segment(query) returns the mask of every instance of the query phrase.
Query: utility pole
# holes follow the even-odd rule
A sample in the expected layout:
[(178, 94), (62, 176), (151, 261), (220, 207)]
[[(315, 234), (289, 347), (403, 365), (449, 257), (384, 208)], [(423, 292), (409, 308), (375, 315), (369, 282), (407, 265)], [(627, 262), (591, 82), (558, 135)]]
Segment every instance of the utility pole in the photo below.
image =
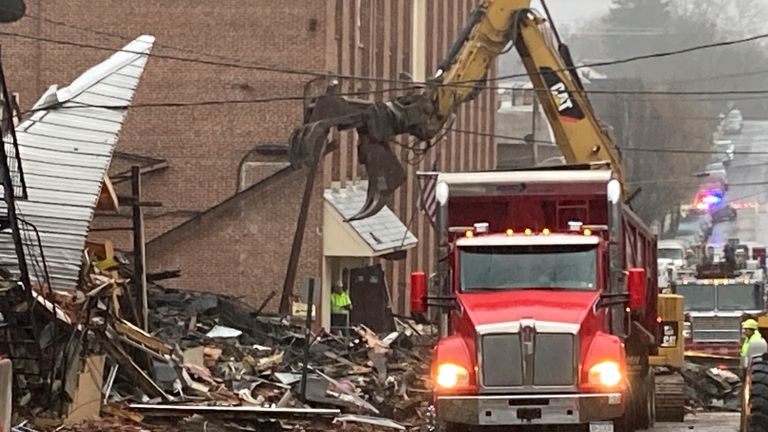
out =
[(144, 228), (143, 213), (140, 200), (141, 198), (141, 172), (139, 166), (134, 165), (131, 169), (132, 201), (131, 205), (132, 215), (133, 237), (133, 246), (134, 288), (138, 296), (137, 300), (139, 312), (138, 313), (140, 321), (139, 324), (144, 331), (149, 331), (148, 320), (148, 298), (146, 277)]

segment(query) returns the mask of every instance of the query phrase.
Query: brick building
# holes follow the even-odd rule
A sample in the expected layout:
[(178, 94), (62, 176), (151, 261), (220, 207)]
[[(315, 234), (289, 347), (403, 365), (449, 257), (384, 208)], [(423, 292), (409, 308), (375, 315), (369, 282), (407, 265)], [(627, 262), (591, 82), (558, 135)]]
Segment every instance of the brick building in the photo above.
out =
[[(254, 103), (254, 99), (302, 95), (303, 85), (312, 77), (306, 74), (268, 71), (253, 65), (268, 65), (290, 70), (331, 71), (348, 75), (396, 79), (401, 71), (420, 73), (417, 60), (426, 58), (425, 71), (433, 71), (474, 6), (475, 0), (266, 0), (199, 2), (89, 0), (27, 0), (28, 16), (3, 30), (23, 36), (1, 36), (2, 54), (9, 84), (20, 96), (22, 108), (28, 108), (49, 84), (65, 83), (141, 33), (155, 35), (157, 41), (122, 132), (110, 173), (117, 177), (135, 163), (144, 167), (143, 200), (162, 202), (163, 207), (146, 209), (148, 269), (180, 268), (183, 275), (173, 286), (240, 295), (257, 304), (269, 291), (281, 289), (304, 181), (304, 172), (287, 169), (286, 156), (262, 151), (267, 147), (285, 144), (293, 128), (301, 123), (302, 107), (300, 100)], [(382, 263), (394, 310), (406, 312), (407, 275), (413, 270), (429, 270), (432, 264), (429, 250), (435, 238), (427, 221), (417, 213), (418, 191), (415, 171), (430, 169), (436, 157), (441, 170), (478, 170), (496, 167), (496, 152), (491, 138), (450, 131), (436, 148), (408, 169), (408, 179), (389, 206), (420, 242), (401, 261), (381, 260), (376, 253), (361, 260), (363, 264)], [(339, 138), (340, 149), (325, 158), (314, 196), (302, 254), (298, 281), (309, 275), (322, 275), (326, 284), (337, 276), (324, 253), (330, 241), (323, 238), (324, 229), (333, 229), (326, 194), (359, 188), (365, 170), (358, 165), (354, 137), (346, 133)], [(488, 90), (460, 110), (453, 128), (486, 133), (494, 133), (495, 95)], [(99, 215), (93, 223), (93, 237), (116, 239), (119, 247), (130, 250), (128, 211), (115, 215)], [(390, 85), (382, 81), (344, 80), (345, 91), (383, 91)], [(251, 102), (184, 106), (151, 106), (157, 104), (235, 100)], [(426, 20), (414, 19), (414, 4), (423, 6)], [(424, 24), (424, 39), (413, 37), (420, 24)], [(128, 194), (127, 182), (117, 184), (119, 193)], [(384, 97), (389, 93), (375, 92), (376, 97)]]

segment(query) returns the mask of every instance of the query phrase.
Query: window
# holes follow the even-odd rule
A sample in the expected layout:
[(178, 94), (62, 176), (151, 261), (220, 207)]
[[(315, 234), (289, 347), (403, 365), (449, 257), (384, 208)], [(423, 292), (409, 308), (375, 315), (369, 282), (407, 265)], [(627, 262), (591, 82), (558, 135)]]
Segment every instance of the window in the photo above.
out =
[(683, 260), (685, 258), (683, 250), (679, 249), (658, 249), (658, 258), (663, 259)]

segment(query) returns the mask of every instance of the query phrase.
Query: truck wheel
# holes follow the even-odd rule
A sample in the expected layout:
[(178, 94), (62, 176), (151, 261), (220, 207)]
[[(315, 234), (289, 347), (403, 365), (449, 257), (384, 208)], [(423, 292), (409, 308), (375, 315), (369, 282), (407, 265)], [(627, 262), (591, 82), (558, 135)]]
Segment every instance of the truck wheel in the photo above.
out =
[(655, 383), (653, 370), (649, 367), (649, 371), (639, 388), (638, 394), (640, 397), (636, 399), (635, 409), (636, 427), (641, 430), (653, 428), (655, 424)]
[(636, 428), (635, 417), (635, 399), (632, 394), (633, 389), (627, 390), (627, 399), (625, 402), (625, 413), (620, 417), (614, 420), (614, 432), (634, 432)]
[(747, 419), (748, 428), (747, 432), (768, 432), (768, 354), (763, 356), (754, 358), (751, 366), (750, 373), (751, 386), (749, 388), (749, 406), (750, 412)]

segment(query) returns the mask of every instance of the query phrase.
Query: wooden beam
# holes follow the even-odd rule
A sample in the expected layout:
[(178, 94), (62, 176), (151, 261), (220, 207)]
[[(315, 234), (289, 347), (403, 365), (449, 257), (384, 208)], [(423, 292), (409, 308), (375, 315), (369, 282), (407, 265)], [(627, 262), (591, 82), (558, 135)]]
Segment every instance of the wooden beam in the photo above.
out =
[(104, 175), (101, 190), (96, 205), (96, 210), (115, 212), (117, 212), (119, 208), (119, 203), (118, 198), (112, 183), (107, 175)]

